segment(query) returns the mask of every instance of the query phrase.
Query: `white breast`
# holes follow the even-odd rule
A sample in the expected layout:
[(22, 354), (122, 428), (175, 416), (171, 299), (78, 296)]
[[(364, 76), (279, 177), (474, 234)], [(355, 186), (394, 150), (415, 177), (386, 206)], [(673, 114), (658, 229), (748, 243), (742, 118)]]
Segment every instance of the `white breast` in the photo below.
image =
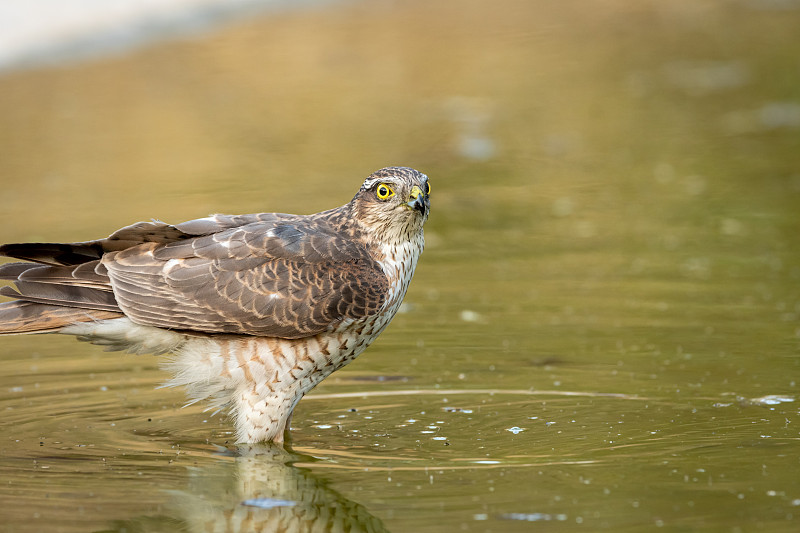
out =
[(412, 239), (395, 244), (384, 244), (381, 249), (384, 259), (379, 264), (388, 278), (390, 284), (389, 293), (385, 303), (382, 314), (388, 315), (387, 323), (396, 312), (402, 302), (413, 276), (419, 258), (424, 248), (424, 236), (422, 231)]

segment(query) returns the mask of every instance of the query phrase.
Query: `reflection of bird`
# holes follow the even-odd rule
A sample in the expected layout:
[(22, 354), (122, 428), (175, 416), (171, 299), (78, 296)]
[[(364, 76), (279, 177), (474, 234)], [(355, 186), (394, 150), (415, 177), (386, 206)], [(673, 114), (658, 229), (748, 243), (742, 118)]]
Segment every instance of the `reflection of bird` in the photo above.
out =
[(248, 532), (307, 532), (314, 531), (387, 532), (384, 524), (365, 507), (349, 499), (332, 488), (312, 471), (294, 465), (295, 462), (313, 462), (314, 458), (297, 454), (276, 445), (265, 444), (238, 448), (234, 458), (222, 457), (214, 463), (205, 462), (202, 468), (188, 467), (189, 481), (185, 489), (170, 492), (172, 497), (161, 508), (168, 516), (139, 517), (113, 523), (113, 531), (158, 531), (207, 532), (213, 531)]
[(387, 326), (403, 299), (424, 244), (423, 225), (429, 214), (429, 178), (413, 169), (392, 166), (369, 175), (352, 201), (341, 207), (312, 215), (262, 214), (235, 216), (217, 215), (176, 225), (147, 221), (121, 229), (106, 239), (69, 244), (12, 244), (0, 246), (0, 255), (29, 261), (0, 265), (0, 279), (14, 280), (18, 291), (3, 286), (0, 293), (17, 299), (0, 305), (0, 334), (53, 332), (68, 333), (112, 349), (177, 354), (167, 365), (175, 373), (170, 385), (185, 385), (193, 400), (209, 399), (215, 407), (231, 406), (239, 442), (282, 441), (294, 408), (302, 396), (332, 372), (354, 359)]

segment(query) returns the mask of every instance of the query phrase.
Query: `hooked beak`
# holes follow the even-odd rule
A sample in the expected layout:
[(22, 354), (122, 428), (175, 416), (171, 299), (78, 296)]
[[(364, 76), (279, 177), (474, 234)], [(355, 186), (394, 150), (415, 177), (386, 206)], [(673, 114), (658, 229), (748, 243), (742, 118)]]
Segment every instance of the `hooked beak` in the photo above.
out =
[(429, 205), (428, 198), (419, 187), (420, 186), (413, 186), (409, 195), (409, 199), (406, 205), (411, 209), (417, 210), (424, 216), (427, 211)]

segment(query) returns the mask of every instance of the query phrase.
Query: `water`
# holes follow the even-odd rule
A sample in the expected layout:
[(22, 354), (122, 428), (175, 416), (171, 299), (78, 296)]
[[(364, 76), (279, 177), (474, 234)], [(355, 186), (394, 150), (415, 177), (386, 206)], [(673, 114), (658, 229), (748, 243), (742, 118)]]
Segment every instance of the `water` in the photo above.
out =
[(415, 166), (432, 177), (432, 215), (426, 230), (428, 244), (402, 313), (368, 351), (301, 401), (293, 420), (293, 440), (287, 448), (234, 446), (228, 421), (185, 403), (181, 390), (155, 388), (165, 379), (155, 357), (111, 354), (68, 338), (41, 336), (0, 338), (3, 365), (0, 375), (0, 531), (177, 531), (302, 529), (418, 531), (642, 530), (795, 531), (800, 513), (798, 385), (800, 345), (800, 134), (796, 31), (800, 10), (791, 2), (551, 3), (349, 3), (256, 18), (188, 42), (164, 43), (117, 58), (0, 77), (0, 177), (3, 189), (0, 241), (90, 239), (149, 216), (175, 222), (218, 212), (314, 212), (347, 202), (366, 173), (391, 163)]
[(283, 10), (317, 4), (319, 0), (301, 0), (288, 3), (283, 0), (112, 0), (71, 0), (68, 4), (57, 0), (31, 0), (24, 3), (5, 3), (0, 5), (0, 71), (71, 65), (81, 61), (123, 54), (133, 49), (166, 39), (191, 38), (226, 22), (261, 15), (270, 10)]

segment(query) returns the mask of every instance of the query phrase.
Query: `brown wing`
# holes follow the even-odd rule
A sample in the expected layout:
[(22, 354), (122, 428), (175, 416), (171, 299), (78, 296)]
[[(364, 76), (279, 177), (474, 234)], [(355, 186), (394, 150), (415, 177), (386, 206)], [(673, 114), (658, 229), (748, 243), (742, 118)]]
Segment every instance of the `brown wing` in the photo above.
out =
[(369, 255), (365, 246), (338, 233), (325, 218), (310, 216), (247, 224), (210, 235), (166, 244), (146, 244), (104, 255), (102, 262), (111, 281), (118, 306), (137, 323), (176, 329), (295, 338), (313, 335), (324, 331), (347, 319), (358, 319), (376, 313), (383, 304), (389, 283), (380, 267)]
[[(121, 229), (105, 239), (75, 243), (31, 243), (5, 244), (0, 247), (0, 255), (30, 262), (0, 264), (0, 280), (12, 280), (17, 288), (0, 287), (0, 293), (18, 300), (0, 304), (0, 333), (15, 333), (23, 313), (25, 331), (36, 331), (36, 312), (42, 312), (42, 329), (59, 321), (45, 320), (46, 316), (59, 317), (63, 324), (90, 319), (101, 315), (83, 312), (75, 313), (71, 322), (69, 309), (102, 310), (105, 318), (122, 315), (114, 297), (110, 281), (100, 260), (105, 253), (123, 250), (146, 243), (164, 244), (188, 239), (255, 222), (274, 221), (293, 216), (280, 214), (255, 214), (234, 216), (217, 215), (172, 226), (158, 221), (140, 222)], [(59, 306), (64, 308), (57, 312), (47, 306)], [(19, 306), (15, 304), (27, 302), (34, 305)]]
[[(366, 248), (338, 233), (327, 217), (272, 214), (232, 216), (218, 215), (173, 226), (156, 221), (138, 223), (115, 232), (107, 239), (69, 244), (13, 244), (0, 246), (0, 254), (36, 262), (0, 265), (0, 279), (14, 280), (19, 293), (6, 286), (0, 292), (50, 312), (56, 306), (87, 311), (74, 314), (74, 321), (93, 318), (88, 310), (104, 311), (103, 318), (112, 318), (119, 309), (139, 323), (161, 327), (219, 333), (233, 333), (297, 338), (321, 332), (347, 318), (357, 319), (379, 311), (389, 284), (379, 265), (368, 255)], [(9, 309), (18, 302), (7, 302)]]

